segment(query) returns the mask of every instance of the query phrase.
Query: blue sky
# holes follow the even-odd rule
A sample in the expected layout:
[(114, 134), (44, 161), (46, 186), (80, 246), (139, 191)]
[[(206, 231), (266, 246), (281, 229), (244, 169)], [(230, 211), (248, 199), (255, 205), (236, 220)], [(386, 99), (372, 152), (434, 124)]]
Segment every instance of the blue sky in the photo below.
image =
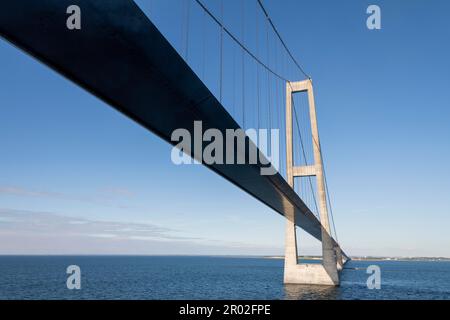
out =
[[(284, 219), (203, 166), (174, 166), (170, 158), (170, 146), (89, 94), (5, 42), (0, 40), (0, 253), (91, 253), (170, 254), (283, 254)], [(321, 138), (339, 240), (350, 255), (450, 256), (449, 164), (450, 108), (450, 53), (448, 15), (450, 8), (448, 1), (312, 1), (265, 0), (266, 7), (291, 50), (314, 80)], [(181, 23), (182, 5), (174, 0), (168, 2), (139, 0), (138, 3), (179, 51), (183, 54)], [(366, 28), (366, 9), (369, 4), (379, 4), (382, 14), (382, 30), (371, 31)], [(234, 0), (224, 7), (224, 22), (238, 35), (240, 19), (233, 9), (240, 5)], [(319, 253), (320, 244), (302, 232), (300, 236), (300, 253)], [(199, 48), (192, 37), (188, 62), (201, 74)], [(204, 81), (217, 94), (217, 69), (207, 67)], [(215, 62), (214, 49), (208, 48), (209, 66)], [(219, 1), (204, 1), (217, 13)], [(201, 12), (192, 1), (192, 20)], [(208, 46), (215, 47), (217, 40), (211, 31)], [(248, 0), (245, 7), (250, 18), (253, 2)], [(194, 35), (199, 22), (194, 22), (191, 28)], [(167, 8), (171, 6), (175, 8), (170, 15)]]

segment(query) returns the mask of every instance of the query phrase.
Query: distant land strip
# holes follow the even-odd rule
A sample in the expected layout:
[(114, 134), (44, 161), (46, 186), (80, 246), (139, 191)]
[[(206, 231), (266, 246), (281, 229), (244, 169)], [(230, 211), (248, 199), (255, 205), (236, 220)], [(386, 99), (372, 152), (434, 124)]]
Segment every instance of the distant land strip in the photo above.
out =
[[(450, 258), (446, 257), (389, 257), (367, 256), (350, 256), (351, 260), (358, 261), (450, 261)], [(322, 256), (298, 256), (298, 260), (322, 260)], [(265, 256), (262, 258), (271, 259), (284, 259), (284, 256)]]

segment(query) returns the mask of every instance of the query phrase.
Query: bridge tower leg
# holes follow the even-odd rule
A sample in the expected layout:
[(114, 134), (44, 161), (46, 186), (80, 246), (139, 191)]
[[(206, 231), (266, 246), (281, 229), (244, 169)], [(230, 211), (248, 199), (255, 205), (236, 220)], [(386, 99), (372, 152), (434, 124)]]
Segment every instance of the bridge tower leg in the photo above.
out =
[[(337, 253), (337, 248), (334, 241), (331, 236), (328, 214), (323, 171), (323, 166), (320, 146), (312, 82), (310, 79), (298, 82), (288, 82), (286, 88), (286, 162), (288, 184), (294, 189), (294, 177), (301, 177), (316, 176), (318, 203), (322, 228), (321, 232), (322, 238), (322, 252), (323, 260), (322, 264), (298, 264), (298, 258), (296, 232), (295, 217), (294, 213), (286, 217), (285, 257), (284, 276), (284, 283), (297, 284), (339, 285), (339, 279)], [(313, 142), (314, 160), (314, 165), (296, 167), (293, 158), (293, 123), (292, 94), (298, 92), (307, 92), (308, 96), (310, 118)]]

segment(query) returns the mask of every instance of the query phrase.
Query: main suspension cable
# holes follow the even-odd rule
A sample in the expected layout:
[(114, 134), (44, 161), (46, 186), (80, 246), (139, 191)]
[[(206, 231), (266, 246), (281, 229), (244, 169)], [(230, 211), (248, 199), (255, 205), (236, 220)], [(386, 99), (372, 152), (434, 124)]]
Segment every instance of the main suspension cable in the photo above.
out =
[(225, 27), (214, 14), (199, 0), (195, 0), (198, 5), (208, 14), (219, 27), (223, 28), (223, 31), (235, 42), (253, 59), (264, 68), (275, 76), (287, 82), (290, 81), (285, 77), (284, 77), (277, 72), (271, 68), (266, 64), (259, 58), (254, 54), (239, 40), (230, 32), (226, 26)]
[(279, 39), (281, 43), (292, 60), (299, 70), (306, 78), (310, 79), (310, 77), (304, 70), (295, 58), (288, 47), (285, 42), (282, 38), (280, 34), (269, 15), (267, 10), (265, 8), (261, 1), (262, 0), (257, 0), (258, 3), (260, 7), (265, 15), (273, 30)]

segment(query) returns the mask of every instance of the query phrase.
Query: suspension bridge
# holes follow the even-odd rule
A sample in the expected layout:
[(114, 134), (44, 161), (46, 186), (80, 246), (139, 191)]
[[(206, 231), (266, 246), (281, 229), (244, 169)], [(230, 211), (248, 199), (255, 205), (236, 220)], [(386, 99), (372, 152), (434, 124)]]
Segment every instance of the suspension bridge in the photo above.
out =
[[(312, 80), (296, 59), (277, 29), (262, 1), (234, 1), (180, 0), (176, 1), (88, 0), (58, 0), (36, 1), (16, 0), (3, 2), (0, 12), (0, 34), (3, 38), (80, 86), (169, 143), (174, 144), (170, 137), (176, 129), (183, 128), (194, 134), (194, 122), (201, 121), (204, 130), (215, 129), (225, 134), (227, 129), (277, 129), (283, 133), (277, 146), (282, 162), (275, 175), (261, 175), (260, 170), (269, 159), (269, 150), (258, 150), (262, 157), (255, 163), (233, 164), (213, 163), (204, 165), (286, 218), (284, 283), (339, 285), (339, 274), (348, 258), (338, 242), (319, 137)], [(298, 264), (296, 230), (297, 226), (322, 242), (322, 264)], [(79, 6), (81, 14), (81, 28), (73, 31), (66, 26), (67, 8), (73, 5)], [(193, 146), (187, 150), (195, 159), (201, 158), (204, 146), (198, 150)], [(257, 148), (250, 137), (245, 137), (246, 148)], [(236, 149), (233, 156), (236, 160), (240, 155)], [(173, 26), (176, 20), (180, 28)]]

